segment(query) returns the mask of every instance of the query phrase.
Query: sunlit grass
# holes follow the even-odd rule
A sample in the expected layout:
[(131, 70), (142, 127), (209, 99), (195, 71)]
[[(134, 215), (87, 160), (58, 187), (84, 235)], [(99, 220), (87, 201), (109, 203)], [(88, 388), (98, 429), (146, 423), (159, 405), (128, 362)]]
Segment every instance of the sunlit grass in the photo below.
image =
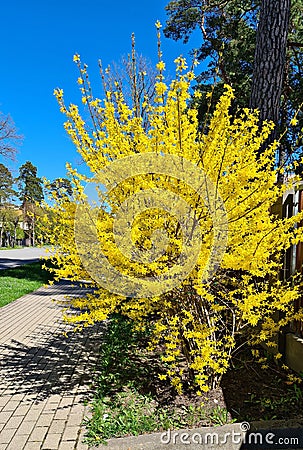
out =
[(37, 289), (50, 280), (51, 274), (41, 267), (43, 263), (39, 261), (34, 263), (22, 265), (22, 266), (14, 268), (2, 270), (0, 272), (0, 307), (1, 307), (24, 295), (29, 293)]

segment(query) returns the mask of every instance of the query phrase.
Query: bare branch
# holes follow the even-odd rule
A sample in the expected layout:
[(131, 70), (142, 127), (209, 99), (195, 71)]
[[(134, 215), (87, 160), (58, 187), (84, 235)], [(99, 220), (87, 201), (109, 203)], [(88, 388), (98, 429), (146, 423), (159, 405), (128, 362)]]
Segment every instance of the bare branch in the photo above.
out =
[(16, 150), (17, 144), (24, 138), (18, 134), (14, 123), (11, 117), (0, 112), (0, 155), (6, 158), (13, 160), (15, 159), (17, 148)]
[(293, 42), (289, 41), (287, 44), (288, 47), (294, 47), (301, 48), (303, 47), (303, 43), (297, 42)]

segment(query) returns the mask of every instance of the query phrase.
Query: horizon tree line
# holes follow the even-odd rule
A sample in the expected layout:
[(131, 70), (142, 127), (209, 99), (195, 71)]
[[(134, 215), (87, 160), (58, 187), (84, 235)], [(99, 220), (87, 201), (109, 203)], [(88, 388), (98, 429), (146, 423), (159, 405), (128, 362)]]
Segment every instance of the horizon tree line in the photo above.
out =
[(17, 245), (35, 246), (37, 243), (41, 244), (46, 242), (40, 224), (40, 220), (45, 213), (43, 205), (43, 201), (45, 197), (45, 193), (51, 190), (59, 192), (64, 191), (67, 195), (71, 195), (71, 188), (70, 181), (65, 178), (58, 178), (49, 183), (44, 182), (38, 175), (38, 168), (29, 161), (26, 161), (19, 169), (18, 177), (14, 177), (8, 167), (0, 162), (0, 247), (13, 247)]

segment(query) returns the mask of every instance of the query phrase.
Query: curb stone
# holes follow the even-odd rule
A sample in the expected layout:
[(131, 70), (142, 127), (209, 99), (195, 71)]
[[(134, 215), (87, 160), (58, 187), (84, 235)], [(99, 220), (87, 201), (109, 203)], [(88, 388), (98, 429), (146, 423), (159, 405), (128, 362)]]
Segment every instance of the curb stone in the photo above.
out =
[[(109, 439), (106, 445), (101, 445), (97, 447), (90, 447), (90, 450), (100, 450), (104, 449), (113, 450), (194, 450), (224, 449), (225, 450), (256, 450), (260, 449), (269, 450), (273, 449), (286, 450), (303, 450), (303, 418), (296, 421), (267, 421), (253, 422), (249, 424), (246, 422), (236, 423), (215, 427), (206, 427), (191, 429), (172, 430), (169, 432), (148, 434), (123, 438)], [(284, 443), (278, 440), (282, 439)]]

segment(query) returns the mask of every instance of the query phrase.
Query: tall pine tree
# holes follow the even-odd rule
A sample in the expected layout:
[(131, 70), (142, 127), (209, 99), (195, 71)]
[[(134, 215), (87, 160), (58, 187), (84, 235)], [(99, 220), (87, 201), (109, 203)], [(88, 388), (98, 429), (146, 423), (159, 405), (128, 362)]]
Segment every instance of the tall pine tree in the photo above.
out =
[[(165, 30), (165, 35), (174, 39), (183, 39), (186, 43), (194, 29), (199, 28), (201, 32), (201, 47), (195, 50), (198, 59), (205, 62), (208, 67), (199, 74), (197, 88), (206, 95), (215, 85), (213, 94), (214, 104), (222, 92), (224, 83), (230, 84), (235, 91), (235, 100), (232, 113), (238, 108), (251, 106), (260, 109), (260, 120), (271, 119), (283, 130), (289, 125), (294, 113), (303, 101), (303, 25), (302, 20), (303, 0), (278, 0), (172, 0), (167, 6), (168, 18)], [(292, 127), (283, 139), (282, 152), (280, 156), (280, 164), (285, 158), (285, 154), (298, 159), (302, 144), (298, 136), (303, 125), (303, 115), (298, 113), (298, 124)], [(200, 103), (200, 121), (204, 121), (209, 102), (204, 94)]]
[(44, 196), (43, 194), (42, 181), (37, 175), (37, 168), (29, 161), (28, 161), (20, 167), (19, 171), (19, 175), (17, 179), (18, 184), (19, 188), (19, 197), (22, 203), (23, 217), (23, 221), (26, 226), (25, 230), (28, 235), (29, 242), (31, 245), (35, 245), (35, 233), (36, 211), (36, 203), (40, 204), (42, 201)]

